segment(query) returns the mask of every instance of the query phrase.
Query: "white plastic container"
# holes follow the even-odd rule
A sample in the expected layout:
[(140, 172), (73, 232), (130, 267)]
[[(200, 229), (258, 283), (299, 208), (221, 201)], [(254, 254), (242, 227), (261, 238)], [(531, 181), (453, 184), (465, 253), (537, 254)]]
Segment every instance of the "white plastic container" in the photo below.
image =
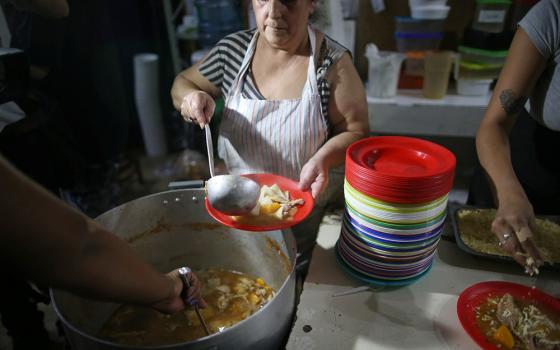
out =
[(459, 95), (470, 96), (484, 96), (488, 94), (490, 86), (493, 80), (486, 80), (466, 79), (461, 78), (457, 80), (457, 92)]
[(434, 20), (441, 19), (446, 19), (448, 15), (450, 10), (450, 6), (444, 5), (425, 5), (423, 6), (415, 6), (411, 7), (411, 17), (417, 19), (430, 19)]

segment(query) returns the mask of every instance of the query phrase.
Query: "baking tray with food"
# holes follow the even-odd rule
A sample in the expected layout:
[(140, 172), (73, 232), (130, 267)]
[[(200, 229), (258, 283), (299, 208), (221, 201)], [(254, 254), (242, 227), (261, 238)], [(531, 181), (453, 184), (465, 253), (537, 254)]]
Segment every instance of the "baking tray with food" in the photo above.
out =
[[(491, 224), (495, 216), (495, 209), (453, 204), (449, 206), (451, 222), (453, 229), (456, 242), (460, 249), (470, 254), (491, 259), (509, 261), (514, 261), (498, 244), (499, 242), (496, 236), (491, 232)], [(534, 233), (535, 244), (541, 252), (545, 261), (545, 266), (560, 270), (560, 216), (537, 216), (537, 229)]]

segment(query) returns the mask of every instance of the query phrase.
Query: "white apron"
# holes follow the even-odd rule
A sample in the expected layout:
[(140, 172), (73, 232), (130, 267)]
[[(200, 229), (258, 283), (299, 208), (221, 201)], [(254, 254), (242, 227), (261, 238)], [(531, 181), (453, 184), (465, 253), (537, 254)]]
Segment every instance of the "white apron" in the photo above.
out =
[(224, 110), (221, 121), (218, 142), (218, 155), (224, 160), (229, 172), (233, 174), (258, 173), (275, 173), (299, 181), (300, 172), (303, 166), (327, 140), (327, 127), (321, 111), (320, 97), (318, 90), (314, 57), (316, 40), (314, 31), (308, 26), (311, 53), (309, 59), (306, 82), (300, 99), (276, 100), (265, 100), (247, 99), (241, 94), (249, 66), (255, 51), (258, 35), (257, 31), (253, 37), (243, 60), (240, 70), (233, 82), (229, 93), (226, 97)]
[[(233, 174), (256, 173), (269, 173), (278, 174), (299, 181), (300, 173), (303, 166), (327, 140), (328, 134), (327, 126), (321, 110), (320, 96), (318, 90), (314, 58), (316, 45), (315, 32), (309, 27), (308, 32), (311, 49), (305, 85), (300, 99), (284, 100), (256, 100), (244, 98), (242, 92), (247, 72), (256, 47), (258, 32), (253, 36), (238, 73), (226, 98), (220, 128), (218, 143), (218, 151), (220, 158), (224, 160), (229, 172)], [(313, 211), (305, 221), (291, 228), (296, 239), (298, 250), (298, 270), (306, 271), (324, 210), (324, 206), (331, 197), (342, 189), (343, 171), (336, 173), (329, 171), (329, 185), (320, 197), (316, 199)]]

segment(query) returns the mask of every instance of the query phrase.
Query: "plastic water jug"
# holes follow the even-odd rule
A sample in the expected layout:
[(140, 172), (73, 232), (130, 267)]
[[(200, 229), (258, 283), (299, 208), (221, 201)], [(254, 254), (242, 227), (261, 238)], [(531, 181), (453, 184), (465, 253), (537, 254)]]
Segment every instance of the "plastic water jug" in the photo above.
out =
[(375, 44), (371, 44), (366, 45), (366, 51), (365, 55), (368, 59), (369, 64), (368, 71), (368, 82), (366, 88), (367, 95), (372, 97), (385, 98), (390, 98), (396, 96), (398, 81), (402, 63), (406, 57), (404, 54), (396, 52), (380, 51), (379, 52)]
[(203, 48), (208, 48), (214, 45), (225, 36), (241, 29), (242, 23), (241, 18), (239, 1), (235, 0), (195, 0), (199, 24), (198, 30), (199, 34), (199, 42)]

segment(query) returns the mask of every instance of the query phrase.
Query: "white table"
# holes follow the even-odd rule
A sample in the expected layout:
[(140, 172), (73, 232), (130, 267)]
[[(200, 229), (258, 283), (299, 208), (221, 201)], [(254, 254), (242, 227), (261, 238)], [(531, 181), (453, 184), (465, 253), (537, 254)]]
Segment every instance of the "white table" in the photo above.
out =
[[(456, 314), (456, 302), (461, 291), (476, 283), (487, 280), (510, 281), (530, 286), (535, 280), (522, 274), (521, 268), (512, 264), (480, 259), (469, 255), (460, 250), (454, 242), (444, 240), (440, 242), (432, 270), (421, 280), (409, 286), (387, 291), (366, 291), (351, 295), (332, 297), (336, 293), (364, 285), (358, 281), (347, 276), (336, 263), (333, 249), (340, 232), (340, 223), (322, 223), (309, 271), (297, 311), (297, 319), (287, 345), (287, 350), (328, 349), (354, 350), (369, 349), (478, 349), (476, 345), (462, 329)], [(560, 281), (557, 271), (542, 271), (536, 282), (537, 288), (560, 297)]]
[(433, 100), (422, 97), (420, 90), (399, 90), (395, 98), (385, 99), (368, 97), (368, 112), (371, 132), (375, 133), (392, 134), (429, 135), (460, 137), (474, 137), (489, 101), (490, 95), (482, 96), (465, 96), (457, 95), (452, 88), (443, 99)]

